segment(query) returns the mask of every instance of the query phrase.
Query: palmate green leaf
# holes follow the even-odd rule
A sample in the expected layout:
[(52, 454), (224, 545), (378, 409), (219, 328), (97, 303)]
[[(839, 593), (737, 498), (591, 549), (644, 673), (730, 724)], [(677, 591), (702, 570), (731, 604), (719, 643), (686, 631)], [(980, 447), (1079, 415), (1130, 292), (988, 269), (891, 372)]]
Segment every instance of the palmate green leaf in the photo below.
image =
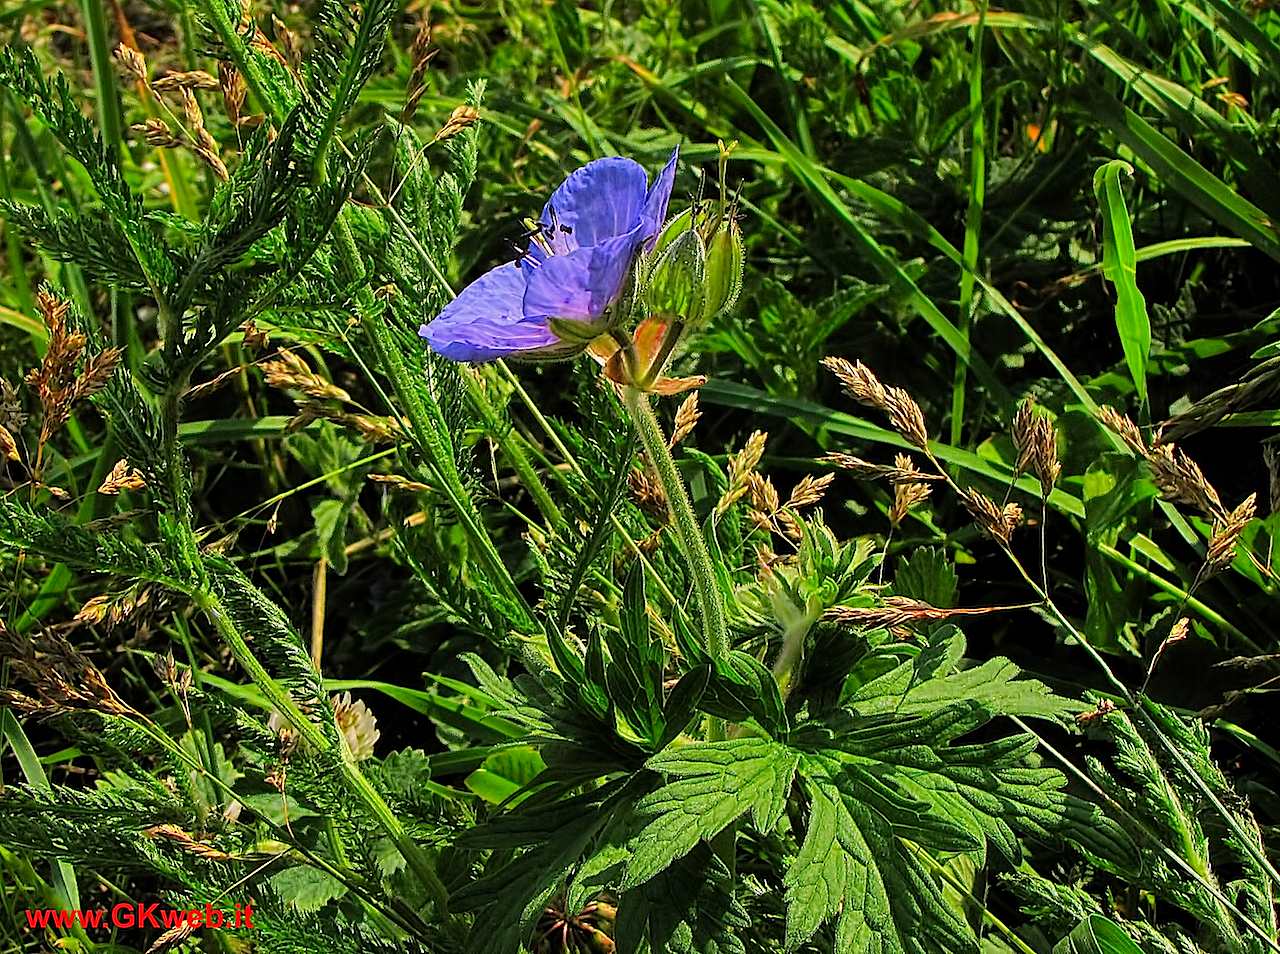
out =
[[(1061, 721), (1087, 708), (1084, 704), (1056, 695), (1040, 681), (1022, 678), (1016, 665), (1005, 657), (994, 657), (973, 668), (950, 671), (961, 661), (966, 649), (966, 638), (956, 626), (948, 625), (938, 629), (930, 638), (930, 647), (918, 657), (903, 662), (885, 674), (858, 687), (846, 695), (844, 702), (865, 715), (892, 713), (903, 715), (933, 711), (948, 704), (963, 702), (981, 705), (988, 714), (1016, 715)], [(926, 664), (930, 670), (921, 672)]]
[(618, 954), (747, 954), (747, 949), (737, 932), (749, 924), (747, 913), (734, 896), (734, 881), (727, 868), (706, 845), (699, 845), (689, 854), (649, 881), (623, 894), (619, 905), (615, 933)]
[(933, 771), (902, 771), (897, 778), (898, 785), (977, 837), (985, 845), (991, 845), (1011, 864), (1021, 861), (1023, 841), (1029, 836), (1042, 844), (1056, 844), (1068, 839), (1088, 849), (1095, 856), (1133, 858), (1132, 842), (1096, 806), (1065, 793), (1066, 777), (1054, 769), (1032, 766), (1027, 762), (1038, 741), (1031, 735), (1022, 735), (982, 744), (949, 747), (945, 752), (945, 764)]
[(857, 799), (849, 797), (827, 773), (829, 767), (821, 761), (806, 759), (802, 775), (804, 788), (810, 799), (810, 818), (801, 850), (785, 876), (787, 905), (786, 948), (792, 951), (811, 936), (824, 921), (837, 916), (835, 951), (845, 954), (957, 954), (977, 950), (976, 937), (943, 898), (940, 889), (912, 852), (896, 836), (888, 822)]
[(748, 738), (695, 744), (661, 753), (647, 761), (646, 767), (677, 779), (638, 801), (636, 811), (653, 818), (632, 844), (633, 854), (623, 882), (624, 891), (645, 882), (688, 853), (702, 840), (709, 840), (746, 813), (751, 812), (757, 830), (768, 832), (775, 826), (783, 813), (800, 754), (770, 739)]
[[(544, 802), (496, 817), (488, 823), (464, 833), (459, 842), (466, 847), (496, 848), (483, 876), (452, 895), (451, 904), (458, 911), (478, 911), (468, 949), (486, 954), (514, 954), (528, 937), (544, 907), (564, 882), (566, 873), (574, 867), (612, 821), (614, 813), (630, 799), (628, 785), (615, 781), (589, 792), (559, 801)], [(515, 855), (514, 849), (530, 845), (529, 851)]]

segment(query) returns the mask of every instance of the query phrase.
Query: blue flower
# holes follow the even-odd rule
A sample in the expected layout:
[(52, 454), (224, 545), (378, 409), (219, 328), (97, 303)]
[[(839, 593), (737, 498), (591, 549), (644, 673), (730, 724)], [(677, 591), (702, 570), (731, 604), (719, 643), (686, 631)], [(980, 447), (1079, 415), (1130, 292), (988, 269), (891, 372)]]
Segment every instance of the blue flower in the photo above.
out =
[[(677, 148), (650, 187), (643, 167), (631, 159), (613, 157), (596, 160), (570, 174), (545, 205), (525, 254), (518, 260), (495, 267), (470, 284), (420, 332), (435, 352), (456, 361), (481, 362), (508, 356), (531, 358), (568, 357), (582, 350), (591, 338), (609, 329), (611, 308), (625, 292), (637, 255), (652, 248), (665, 219), (678, 156)], [(572, 335), (564, 338), (553, 330), (553, 321), (562, 329), (572, 328)]]

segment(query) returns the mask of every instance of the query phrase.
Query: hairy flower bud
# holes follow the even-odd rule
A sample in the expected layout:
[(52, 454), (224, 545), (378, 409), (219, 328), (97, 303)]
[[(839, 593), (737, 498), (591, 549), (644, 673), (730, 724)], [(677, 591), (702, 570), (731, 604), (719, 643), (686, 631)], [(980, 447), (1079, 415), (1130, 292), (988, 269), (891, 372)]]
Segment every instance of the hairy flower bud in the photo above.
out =
[(730, 217), (724, 219), (708, 243), (705, 277), (705, 314), (709, 319), (726, 313), (736, 302), (741, 290), (745, 256), (740, 227), (735, 220)]
[(720, 208), (704, 209), (693, 208), (681, 213), (670, 220), (655, 245), (645, 295), (645, 302), (651, 313), (679, 319), (687, 326), (695, 326), (728, 311), (737, 300), (741, 287), (745, 256), (740, 229), (732, 215)]
[(691, 325), (700, 320), (704, 312), (706, 260), (706, 248), (696, 230), (686, 229), (671, 240), (654, 265), (645, 292), (645, 300), (651, 313), (679, 319)]

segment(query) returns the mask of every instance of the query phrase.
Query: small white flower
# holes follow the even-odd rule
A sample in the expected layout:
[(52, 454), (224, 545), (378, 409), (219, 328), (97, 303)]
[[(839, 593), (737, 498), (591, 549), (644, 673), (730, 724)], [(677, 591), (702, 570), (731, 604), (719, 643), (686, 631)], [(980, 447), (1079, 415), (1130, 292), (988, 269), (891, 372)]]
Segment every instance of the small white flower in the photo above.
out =
[(380, 736), (375, 717), (362, 700), (353, 702), (350, 691), (331, 697), (331, 704), (334, 708), (337, 725), (344, 737), (354, 759), (358, 761), (366, 759), (373, 755), (375, 744)]

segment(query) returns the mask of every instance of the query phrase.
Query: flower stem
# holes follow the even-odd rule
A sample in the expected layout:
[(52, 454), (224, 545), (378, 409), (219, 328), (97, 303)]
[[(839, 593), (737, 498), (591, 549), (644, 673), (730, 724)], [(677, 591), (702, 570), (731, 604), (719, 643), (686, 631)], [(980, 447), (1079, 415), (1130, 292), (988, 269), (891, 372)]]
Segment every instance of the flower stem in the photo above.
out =
[(655, 416), (645, 393), (633, 387), (625, 389), (625, 402), (642, 443), (666, 495), (672, 521), (691, 572), (704, 630), (704, 648), (713, 660), (722, 660), (730, 649), (724, 610), (711, 557), (684, 484), (668, 447), (667, 441)]

